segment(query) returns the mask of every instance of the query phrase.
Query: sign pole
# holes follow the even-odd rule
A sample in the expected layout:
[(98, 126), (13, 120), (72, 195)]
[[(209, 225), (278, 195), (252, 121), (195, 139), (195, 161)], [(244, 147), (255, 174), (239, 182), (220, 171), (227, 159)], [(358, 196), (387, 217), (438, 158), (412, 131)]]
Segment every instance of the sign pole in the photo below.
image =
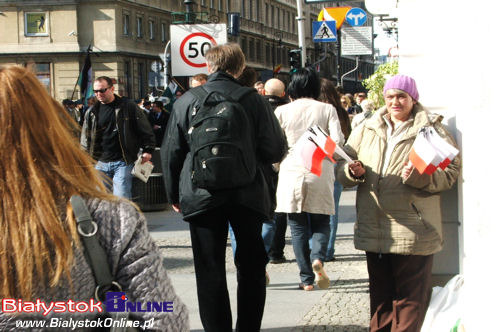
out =
[(342, 86), (341, 77), (341, 33), (341, 29), (338, 29), (337, 34), (337, 86)]
[(299, 47), (301, 50), (301, 67), (305, 67), (306, 59), (307, 51), (306, 53), (305, 32), (305, 19), (303, 16), (302, 4), (302, 0), (298, 0), (296, 1), (297, 5), (297, 11), (298, 15), (296, 19), (298, 24), (298, 41)]

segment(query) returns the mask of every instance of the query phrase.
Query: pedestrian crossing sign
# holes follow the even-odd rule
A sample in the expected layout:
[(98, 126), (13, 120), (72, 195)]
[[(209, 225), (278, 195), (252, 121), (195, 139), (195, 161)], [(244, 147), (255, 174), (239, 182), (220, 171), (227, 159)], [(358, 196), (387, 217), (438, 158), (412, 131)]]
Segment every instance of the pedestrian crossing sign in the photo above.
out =
[(316, 42), (333, 42), (337, 41), (336, 21), (329, 20), (331, 21), (313, 21), (312, 33), (313, 41)]

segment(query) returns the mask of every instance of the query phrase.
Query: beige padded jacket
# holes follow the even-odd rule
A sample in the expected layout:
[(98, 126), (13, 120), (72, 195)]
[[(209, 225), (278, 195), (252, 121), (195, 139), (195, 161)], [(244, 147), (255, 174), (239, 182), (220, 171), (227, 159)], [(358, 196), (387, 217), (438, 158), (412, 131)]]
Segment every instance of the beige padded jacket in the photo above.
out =
[(387, 143), (387, 125), (383, 118), (387, 111), (385, 106), (352, 132), (345, 147), (346, 152), (352, 157), (361, 161), (367, 171), (362, 179), (354, 179), (349, 172), (347, 163), (343, 161), (339, 163), (337, 178), (346, 188), (358, 185), (356, 202), (357, 218), (354, 240), (356, 249), (378, 253), (390, 253), (408, 255), (429, 255), (442, 250), (442, 209), (440, 192), (450, 189), (458, 177), (460, 166), (460, 155), (456, 157), (444, 171), (439, 169), (431, 175), (420, 175), (415, 169), (406, 180), (401, 177), (401, 173), (419, 129), (425, 126), (431, 126), (450, 143), (456, 146), (454, 140), (441, 123), (442, 116), (430, 113), (417, 102), (412, 111), (414, 120), (393, 151), (385, 174), (381, 175)]

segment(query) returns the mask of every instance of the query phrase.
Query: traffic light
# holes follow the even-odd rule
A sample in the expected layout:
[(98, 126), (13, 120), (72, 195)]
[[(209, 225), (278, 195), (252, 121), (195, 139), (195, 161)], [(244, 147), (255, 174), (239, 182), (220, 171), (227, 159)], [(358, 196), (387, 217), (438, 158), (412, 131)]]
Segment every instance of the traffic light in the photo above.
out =
[(296, 71), (297, 71), (297, 69), (301, 68), (301, 49), (294, 49), (289, 51), (289, 58), (290, 72), (292, 73)]

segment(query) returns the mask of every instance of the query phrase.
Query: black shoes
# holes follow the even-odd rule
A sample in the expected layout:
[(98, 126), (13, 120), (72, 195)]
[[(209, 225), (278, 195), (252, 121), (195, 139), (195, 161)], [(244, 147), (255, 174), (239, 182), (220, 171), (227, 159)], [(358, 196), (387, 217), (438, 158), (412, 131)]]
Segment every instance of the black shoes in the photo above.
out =
[(270, 259), (269, 263), (272, 264), (279, 264), (286, 263), (287, 261), (285, 257), (283, 255), (282, 257), (276, 258), (270, 258)]

